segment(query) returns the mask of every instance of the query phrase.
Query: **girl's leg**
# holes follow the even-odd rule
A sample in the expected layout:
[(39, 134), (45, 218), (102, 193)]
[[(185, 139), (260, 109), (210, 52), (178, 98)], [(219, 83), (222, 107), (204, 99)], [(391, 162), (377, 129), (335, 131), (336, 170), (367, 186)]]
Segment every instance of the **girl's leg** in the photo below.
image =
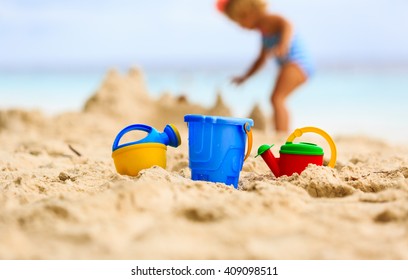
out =
[(286, 99), (295, 89), (306, 81), (307, 77), (304, 72), (300, 69), (298, 65), (294, 63), (287, 63), (282, 66), (276, 82), (276, 84), (271, 97), (271, 101), (273, 108), (274, 116), (275, 128), (277, 132), (283, 132), (287, 133), (289, 129), (289, 113), (286, 106)]

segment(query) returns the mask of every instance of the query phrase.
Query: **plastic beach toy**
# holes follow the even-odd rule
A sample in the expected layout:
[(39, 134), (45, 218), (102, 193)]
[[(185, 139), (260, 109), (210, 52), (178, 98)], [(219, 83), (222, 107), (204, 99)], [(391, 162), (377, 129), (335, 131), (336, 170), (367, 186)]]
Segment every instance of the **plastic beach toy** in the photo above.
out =
[(294, 139), (303, 135), (303, 133), (312, 132), (321, 135), (329, 143), (331, 151), (331, 158), (327, 166), (334, 168), (337, 156), (337, 152), (335, 144), (331, 137), (324, 131), (318, 128), (312, 127), (303, 127), (305, 128), (296, 129), (288, 138), (285, 145), (281, 146), (280, 151), (280, 158), (275, 158), (270, 149), (273, 145), (263, 145), (259, 147), (257, 156), (261, 155), (261, 156), (276, 177), (284, 175), (290, 176), (295, 173), (299, 174), (304, 171), (309, 164), (323, 165), (323, 156), (324, 154), (323, 149), (315, 144), (303, 142), (297, 143), (293, 143)]
[[(161, 133), (154, 128), (143, 124), (135, 124), (127, 127), (119, 132), (114, 141), (112, 148), (112, 156), (117, 172), (123, 175), (135, 176), (143, 169), (149, 168), (156, 165), (166, 169), (166, 155), (167, 145), (174, 147), (178, 147), (181, 143), (180, 135), (177, 129), (174, 125), (170, 124), (165, 127), (163, 132)], [(137, 141), (119, 145), (121, 138), (130, 131), (143, 131), (149, 133), (146, 137)]]
[[(242, 168), (244, 160), (248, 158), (252, 147), (252, 133), (251, 128), (253, 125), (253, 120), (249, 119), (196, 115), (186, 115), (183, 120), (188, 123), (189, 143), (189, 166), (192, 172), (192, 179), (205, 181), (226, 183), (228, 185), (232, 185), (237, 189), (240, 172)], [(245, 154), (245, 148), (248, 137), (248, 148)]]

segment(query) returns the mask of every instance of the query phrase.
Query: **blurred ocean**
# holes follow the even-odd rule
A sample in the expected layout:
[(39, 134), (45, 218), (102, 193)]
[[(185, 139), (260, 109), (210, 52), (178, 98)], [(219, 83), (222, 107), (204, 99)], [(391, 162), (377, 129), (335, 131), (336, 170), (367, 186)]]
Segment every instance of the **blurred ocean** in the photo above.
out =
[[(322, 70), (316, 74), (308, 84), (299, 89), (289, 100), (293, 128), (305, 126), (316, 126), (324, 129), (332, 134), (364, 134), (397, 143), (408, 141), (408, 70), (345, 70)], [(240, 70), (206, 71), (144, 71), (149, 90), (153, 97), (157, 97), (164, 92), (169, 92), (175, 95), (186, 95), (190, 101), (209, 107), (214, 104), (218, 89), (222, 94), (223, 99), (236, 117), (247, 117), (255, 104), (259, 104), (264, 113), (270, 114), (269, 96), (274, 82), (275, 70), (267, 68), (241, 87), (236, 87), (228, 83), (231, 77), (242, 72)], [(55, 114), (66, 111), (80, 110), (88, 97), (97, 89), (105, 75), (103, 71), (95, 72), (9, 73), (0, 72), (0, 109), (11, 108), (40, 109), (49, 114)]]

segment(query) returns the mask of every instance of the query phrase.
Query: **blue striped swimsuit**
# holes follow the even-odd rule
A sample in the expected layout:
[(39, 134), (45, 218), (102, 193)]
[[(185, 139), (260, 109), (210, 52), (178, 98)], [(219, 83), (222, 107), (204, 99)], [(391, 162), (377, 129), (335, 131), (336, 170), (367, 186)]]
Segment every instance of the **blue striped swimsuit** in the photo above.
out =
[[(295, 34), (292, 39), (287, 55), (284, 57), (278, 57), (276, 58), (279, 65), (282, 65), (289, 62), (293, 62), (297, 64), (304, 72), (308, 77), (312, 76), (315, 71), (315, 69), (310, 56), (306, 50), (302, 42), (297, 34)], [(272, 35), (262, 35), (262, 44), (265, 49), (270, 49), (274, 47), (279, 43), (280, 39), (280, 34), (274, 34)]]

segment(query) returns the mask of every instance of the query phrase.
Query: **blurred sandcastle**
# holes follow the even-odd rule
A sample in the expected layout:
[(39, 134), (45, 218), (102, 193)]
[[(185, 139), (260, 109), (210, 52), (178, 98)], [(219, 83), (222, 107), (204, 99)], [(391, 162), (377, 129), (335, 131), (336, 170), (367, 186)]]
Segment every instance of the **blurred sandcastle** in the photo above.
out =
[(208, 111), (208, 115), (221, 116), (232, 116), (231, 110), (229, 108), (224, 102), (220, 91), (218, 91), (217, 94), (216, 102), (213, 108), (212, 108)]
[(132, 68), (126, 75), (122, 75), (115, 70), (110, 70), (107, 74), (100, 87), (86, 102), (84, 106), (84, 112), (107, 114), (114, 117), (125, 117), (133, 115), (134, 113), (143, 114), (147, 107), (152, 104), (152, 100), (149, 98), (147, 89), (142, 72), (138, 69)]
[(254, 121), (254, 128), (257, 129), (261, 130), (265, 130), (267, 126), (267, 124), (265, 116), (261, 110), (258, 104), (256, 104), (252, 110), (249, 116), (249, 118), (253, 119)]
[[(117, 70), (109, 70), (100, 87), (86, 102), (83, 111), (87, 113), (98, 114), (120, 119), (130, 122), (145, 122), (154, 125), (161, 126), (167, 123), (182, 123), (185, 114), (198, 114), (222, 116), (232, 116), (231, 110), (225, 103), (222, 97), (222, 93), (218, 90), (216, 101), (213, 107), (207, 109), (201, 105), (190, 103), (186, 94), (176, 96), (169, 92), (163, 92), (159, 98), (155, 99), (150, 96), (141, 70), (136, 68), (131, 68), (128, 73), (121, 75)], [(265, 124), (264, 116), (257, 105), (251, 114), (255, 121), (257, 127), (264, 128)]]

